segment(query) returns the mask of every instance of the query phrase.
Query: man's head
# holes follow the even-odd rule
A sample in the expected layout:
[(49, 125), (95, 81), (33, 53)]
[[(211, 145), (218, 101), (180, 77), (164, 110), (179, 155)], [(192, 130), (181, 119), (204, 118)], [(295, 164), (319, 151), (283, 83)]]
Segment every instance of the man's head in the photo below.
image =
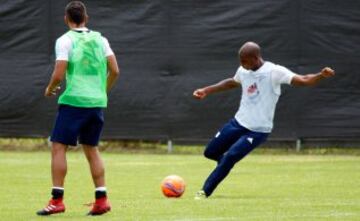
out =
[(246, 42), (246, 43), (242, 45), (242, 46), (239, 50), (239, 56), (240, 62), (242, 67), (248, 70), (252, 70), (254, 71), (258, 69), (262, 64), (263, 62), (260, 51), (260, 46), (257, 44), (253, 42)]
[(70, 26), (70, 23), (72, 23), (77, 27), (83, 25), (87, 22), (88, 18), (85, 5), (80, 1), (71, 1), (65, 8), (65, 20), (66, 24)]

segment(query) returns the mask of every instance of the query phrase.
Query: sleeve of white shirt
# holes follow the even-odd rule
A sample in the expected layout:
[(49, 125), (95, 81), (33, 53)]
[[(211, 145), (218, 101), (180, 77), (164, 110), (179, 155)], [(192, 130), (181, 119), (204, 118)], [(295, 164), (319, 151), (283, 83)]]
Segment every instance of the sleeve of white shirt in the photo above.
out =
[(114, 55), (114, 53), (111, 48), (108, 40), (104, 37), (103, 36), (104, 49), (105, 57), (112, 56), (110, 55)]
[(285, 67), (284, 67), (280, 65), (276, 65), (272, 73), (272, 81), (274, 85), (288, 84), (289, 86), (291, 83), (292, 78), (296, 75), (296, 74)]
[(72, 46), (72, 42), (70, 38), (68, 36), (64, 35), (59, 38), (58, 38), (56, 42), (55, 47), (56, 60), (63, 60), (68, 61), (69, 55), (71, 51)]
[[(72, 42), (70, 38), (68, 36), (64, 35), (57, 39), (55, 47), (56, 60), (63, 60), (68, 61), (72, 48)], [(103, 39), (103, 48), (105, 57), (107, 57), (111, 55), (114, 55), (114, 52), (112, 50), (108, 41), (104, 36)]]
[(236, 82), (241, 83), (241, 79), (240, 74), (241, 76), (241, 71), (242, 67), (240, 66), (237, 70), (237, 71), (233, 78)]

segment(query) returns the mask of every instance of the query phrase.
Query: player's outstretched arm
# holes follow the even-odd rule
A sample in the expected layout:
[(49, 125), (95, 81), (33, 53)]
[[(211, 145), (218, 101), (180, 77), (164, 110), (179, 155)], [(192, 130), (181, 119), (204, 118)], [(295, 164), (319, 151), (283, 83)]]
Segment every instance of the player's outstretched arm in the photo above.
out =
[(68, 62), (65, 60), (58, 60), (57, 62), (56, 60), (54, 71), (53, 70), (52, 76), (48, 85), (45, 91), (44, 95), (48, 97), (55, 95), (60, 89), (60, 84), (63, 80), (67, 69)]
[(315, 74), (300, 75), (296, 75), (292, 78), (291, 85), (298, 86), (311, 86), (315, 85), (320, 81), (326, 78), (327, 78), (331, 77), (335, 75), (335, 71), (332, 69), (328, 67), (324, 67), (319, 73)]
[(114, 85), (120, 74), (120, 72), (115, 55), (111, 55), (107, 57), (107, 61), (108, 71), (109, 74), (107, 80), (107, 93), (109, 93), (109, 92)]
[(238, 87), (240, 86), (240, 83), (236, 82), (233, 78), (229, 78), (221, 81), (216, 84), (212, 85), (197, 89), (193, 92), (193, 97), (197, 99), (203, 99), (208, 95), (214, 93), (223, 91)]

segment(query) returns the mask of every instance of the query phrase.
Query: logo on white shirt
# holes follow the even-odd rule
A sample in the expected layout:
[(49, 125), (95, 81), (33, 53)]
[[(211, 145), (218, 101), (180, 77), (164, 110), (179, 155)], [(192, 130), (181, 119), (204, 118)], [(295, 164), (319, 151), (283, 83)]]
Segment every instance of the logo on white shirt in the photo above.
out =
[(260, 93), (258, 89), (258, 87), (257, 83), (254, 83), (248, 87), (247, 90), (247, 94), (249, 98), (253, 100), (254, 99), (258, 97)]
[(249, 95), (256, 93), (258, 90), (257, 84), (255, 83), (254, 83), (248, 87), (247, 91)]

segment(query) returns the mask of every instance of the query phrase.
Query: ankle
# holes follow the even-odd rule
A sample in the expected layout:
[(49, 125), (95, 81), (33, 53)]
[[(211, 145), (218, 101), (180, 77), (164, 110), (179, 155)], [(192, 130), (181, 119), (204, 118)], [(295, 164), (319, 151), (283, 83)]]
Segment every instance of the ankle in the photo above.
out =
[(95, 190), (95, 198), (98, 199), (107, 198), (107, 194), (106, 187), (97, 187)]
[(52, 191), (51, 192), (52, 198), (53, 200), (57, 200), (62, 201), (64, 194), (64, 188), (62, 187), (52, 187)]

